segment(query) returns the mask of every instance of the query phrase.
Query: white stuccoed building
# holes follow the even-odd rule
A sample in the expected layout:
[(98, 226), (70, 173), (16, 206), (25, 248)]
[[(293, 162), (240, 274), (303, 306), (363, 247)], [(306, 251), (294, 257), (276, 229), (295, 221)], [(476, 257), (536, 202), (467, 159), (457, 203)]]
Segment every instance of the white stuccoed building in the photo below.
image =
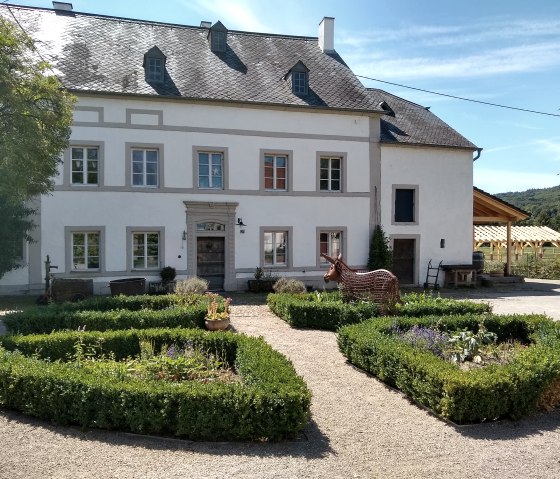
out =
[(257, 265), (278, 275), (298, 278), (310, 286), (321, 286), (326, 267), (318, 254), (342, 254), (347, 263), (362, 269), (367, 262), (371, 232), (380, 222), (395, 249), (395, 271), (402, 284), (423, 284), (429, 259), (450, 264), (471, 263), (472, 255), (473, 155), (478, 148), (426, 109), (380, 90), (365, 89), (334, 49), (334, 18), (323, 18), (317, 38), (228, 31), (221, 22), (192, 27), (72, 12), (70, 5), (57, 2), (54, 10), (0, 4), (0, 15), (18, 22), (37, 42), (37, 49), (50, 61), (65, 87), (77, 95), (70, 146), (64, 154), (53, 194), (37, 199), (36, 242), (25, 245), (21, 268), (0, 278), (0, 294), (41, 289), (46, 254), (58, 268), (55, 275), (67, 278), (93, 278), (96, 293), (107, 293), (109, 280), (134, 276), (157, 282), (162, 266), (176, 267), (179, 278), (196, 275), (208, 278), (215, 289), (244, 290)]

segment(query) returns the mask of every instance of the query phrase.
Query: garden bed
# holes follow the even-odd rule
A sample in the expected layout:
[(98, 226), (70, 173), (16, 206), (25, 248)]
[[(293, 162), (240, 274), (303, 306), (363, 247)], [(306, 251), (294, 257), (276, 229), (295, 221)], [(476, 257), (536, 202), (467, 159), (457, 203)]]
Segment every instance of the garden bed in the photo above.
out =
[[(303, 380), (297, 375), (290, 361), (262, 340), (234, 334), (175, 329), (149, 329), (107, 332), (62, 332), (46, 335), (8, 336), (1, 339), (0, 358), (0, 405), (60, 424), (75, 424), (85, 427), (126, 430), (144, 434), (162, 434), (198, 440), (275, 440), (295, 436), (308, 422), (311, 395)], [(232, 381), (212, 380), (207, 381), (181, 380), (164, 381), (120, 373), (114, 362), (123, 361), (137, 365), (142, 345), (149, 343), (155, 352), (163, 347), (168, 354), (160, 361), (169, 362), (169, 347), (195, 347), (220, 359), (237, 377)]]
[(135, 328), (139, 329), (159, 327), (203, 328), (207, 302), (203, 295), (193, 295), (186, 297), (177, 295), (159, 296), (145, 296), (138, 296), (96, 297), (79, 303), (64, 303), (60, 305), (55, 304), (32, 308), (19, 312), (9, 313), (4, 316), (3, 321), (8, 332), (12, 334), (33, 334), (48, 333), (52, 331), (81, 329), (102, 331)]
[[(516, 419), (531, 413), (539, 407), (547, 409), (559, 404), (559, 394), (550, 394), (557, 389), (557, 380), (560, 376), (560, 326), (542, 315), (514, 315), (508, 316), (486, 315), (457, 316), (412, 318), (408, 317), (381, 318), (341, 328), (338, 333), (339, 349), (352, 364), (374, 375), (389, 385), (400, 390), (413, 400), (442, 417), (459, 424), (473, 423), (507, 417)], [(525, 345), (506, 364), (494, 364), (465, 371), (457, 365), (402, 339), (401, 334), (414, 326), (420, 326), (446, 332), (466, 330), (476, 331), (482, 319), (488, 331), (497, 335), (498, 342), (517, 341)]]
[[(308, 328), (335, 331), (343, 325), (355, 324), (380, 315), (377, 306), (372, 303), (361, 301), (349, 303), (343, 303), (339, 291), (332, 292), (319, 292), (304, 294), (269, 294), (267, 298), (268, 305), (275, 314), (295, 328)], [(402, 296), (402, 302), (396, 305), (396, 315), (402, 316), (420, 317), (430, 315), (446, 315), (477, 314), (490, 313), (491, 307), (487, 304), (474, 302), (466, 300), (457, 300), (426, 294), (409, 293)]]

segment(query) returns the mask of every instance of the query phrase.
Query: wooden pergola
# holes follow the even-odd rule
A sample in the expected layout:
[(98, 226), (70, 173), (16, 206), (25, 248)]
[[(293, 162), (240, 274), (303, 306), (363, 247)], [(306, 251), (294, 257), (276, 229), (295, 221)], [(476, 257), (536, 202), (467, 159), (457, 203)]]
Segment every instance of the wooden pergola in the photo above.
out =
[[(511, 243), (517, 260), (519, 254), (522, 254), (525, 247), (530, 247), (534, 250), (535, 254), (542, 256), (544, 244), (549, 243), (556, 247), (560, 248), (560, 233), (548, 227), (542, 226), (511, 226)], [(498, 253), (498, 259), (502, 259), (502, 250), (507, 247), (507, 228), (504, 226), (489, 226), (475, 225), (474, 230), (474, 240), (475, 250), (484, 244), (489, 244), (493, 249), (497, 249)]]
[(512, 242), (512, 223), (526, 219), (530, 216), (530, 214), (484, 191), (474, 187), (473, 202), (473, 239), (474, 249), (477, 250), (476, 233), (476, 226), (500, 223), (505, 223), (505, 245), (503, 242), (501, 247), (505, 246), (506, 250), (506, 274), (511, 274), (511, 256), (513, 243)]

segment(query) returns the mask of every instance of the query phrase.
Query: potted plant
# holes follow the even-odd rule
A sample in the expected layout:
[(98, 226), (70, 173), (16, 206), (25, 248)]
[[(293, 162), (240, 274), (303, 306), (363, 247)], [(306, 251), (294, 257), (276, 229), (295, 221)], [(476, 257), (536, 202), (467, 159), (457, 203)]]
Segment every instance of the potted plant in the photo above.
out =
[(152, 284), (151, 289), (153, 293), (160, 294), (173, 293), (175, 288), (175, 282), (174, 280), (176, 276), (176, 268), (169, 266), (165, 266), (160, 272), (161, 282)]
[(255, 293), (264, 292), (268, 293), (273, 291), (273, 286), (279, 277), (271, 271), (266, 271), (262, 268), (257, 266), (255, 270), (254, 276), (255, 280), (248, 280), (248, 290)]
[(228, 328), (230, 324), (230, 312), (229, 307), (233, 299), (229, 298), (224, 299), (215, 293), (207, 293), (208, 306), (205, 318), (205, 325), (207, 329), (212, 331), (219, 330), (224, 330)]

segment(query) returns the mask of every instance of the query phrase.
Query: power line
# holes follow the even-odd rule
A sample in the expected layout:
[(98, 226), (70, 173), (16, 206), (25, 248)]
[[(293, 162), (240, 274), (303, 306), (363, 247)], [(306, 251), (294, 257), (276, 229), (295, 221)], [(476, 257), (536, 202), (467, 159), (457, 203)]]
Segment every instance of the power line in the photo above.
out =
[(560, 114), (549, 113), (527, 109), (509, 106), (488, 102), (461, 97), (432, 91), (423, 89), (386, 81), (368, 77), (361, 75), (356, 75), (357, 77), (369, 80), (375, 81), (400, 87), (414, 90), (450, 98), (497, 107), (502, 108), (543, 115), (556, 117), (560, 117)]

